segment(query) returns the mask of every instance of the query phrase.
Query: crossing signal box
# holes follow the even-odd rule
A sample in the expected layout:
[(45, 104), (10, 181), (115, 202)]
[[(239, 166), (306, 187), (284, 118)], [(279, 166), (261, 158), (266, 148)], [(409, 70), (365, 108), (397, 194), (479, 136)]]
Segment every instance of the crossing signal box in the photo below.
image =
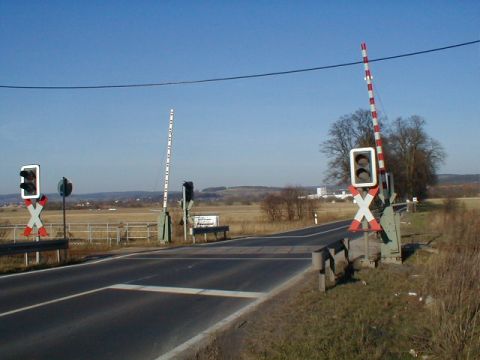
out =
[(26, 165), (21, 167), (20, 175), (21, 179), (20, 187), (21, 189), (21, 197), (24, 199), (38, 199), (40, 196), (40, 165)]
[(184, 181), (183, 186), (185, 189), (185, 201), (188, 202), (192, 201), (194, 198), (194, 186), (193, 182), (185, 182)]
[(377, 170), (376, 163), (375, 150), (370, 147), (365, 148), (358, 148), (350, 150), (350, 159), (351, 181), (352, 185), (357, 188), (372, 187), (377, 185)]

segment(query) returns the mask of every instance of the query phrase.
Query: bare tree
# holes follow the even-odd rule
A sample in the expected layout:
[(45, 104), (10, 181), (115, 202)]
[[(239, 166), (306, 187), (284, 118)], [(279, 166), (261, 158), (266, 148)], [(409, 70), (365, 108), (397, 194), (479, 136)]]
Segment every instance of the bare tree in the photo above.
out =
[(285, 214), (288, 221), (292, 221), (296, 219), (302, 219), (305, 213), (306, 200), (305, 195), (303, 189), (299, 187), (287, 186), (281, 191), (280, 195), (282, 199), (285, 211)]
[(281, 220), (282, 216), (282, 208), (283, 202), (281, 197), (277, 194), (271, 193), (266, 196), (261, 202), (260, 206), (262, 211), (265, 213), (268, 219), (273, 222)]
[(260, 204), (262, 210), (270, 221), (278, 221), (283, 219), (289, 221), (304, 219), (308, 214), (309, 208), (308, 199), (306, 198), (304, 190), (300, 187), (287, 186), (277, 194), (270, 194), (265, 197)]
[[(428, 186), (434, 184), (436, 180), (436, 172), (446, 156), (444, 149), (439, 142), (431, 138), (425, 131), (425, 120), (419, 116), (414, 115), (406, 119), (399, 118), (389, 127), (385, 127), (383, 135), (384, 154), (387, 171), (394, 173), (395, 191), (402, 197), (406, 196), (410, 197), (415, 196), (422, 198), (426, 196)], [(375, 142), (371, 115), (368, 110), (357, 110), (355, 113), (343, 116), (331, 126), (329, 132), (330, 138), (321, 144), (321, 151), (329, 157), (329, 166), (328, 175), (325, 180), (340, 183), (348, 183), (350, 178), (349, 151), (353, 148), (375, 146)], [(384, 129), (382, 121), (380, 125)]]
[(440, 164), (444, 161), (446, 154), (443, 148), (439, 142), (429, 136), (424, 129), (426, 121), (419, 116), (414, 115), (406, 119), (399, 118), (394, 121), (388, 133), (389, 140), (390, 166), (390, 170), (394, 175), (396, 192), (401, 196), (411, 197), (416, 196), (422, 198), (427, 195), (427, 190), (429, 185), (434, 185), (437, 179), (436, 173)]
[[(345, 115), (333, 123), (329, 131), (329, 138), (320, 144), (320, 151), (329, 157), (329, 167), (327, 176), (324, 180), (339, 183), (345, 183), (349, 182), (350, 176), (349, 157), (349, 153), (352, 148), (375, 146), (375, 141), (371, 115), (370, 110), (360, 109), (352, 114)], [(379, 119), (381, 127), (383, 122)]]

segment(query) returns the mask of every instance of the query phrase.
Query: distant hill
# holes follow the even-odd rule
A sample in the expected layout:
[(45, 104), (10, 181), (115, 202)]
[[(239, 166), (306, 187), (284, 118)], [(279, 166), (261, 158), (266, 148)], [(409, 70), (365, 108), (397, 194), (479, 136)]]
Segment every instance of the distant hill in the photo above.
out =
[(438, 183), (439, 185), (450, 184), (465, 184), (480, 183), (480, 174), (467, 174), (463, 175), (453, 174), (439, 174), (438, 177)]
[[(195, 199), (200, 201), (243, 200), (255, 201), (261, 199), (267, 194), (281, 191), (282, 187), (254, 186), (239, 186), (229, 187), (222, 186), (206, 188), (200, 191), (195, 190)], [(163, 200), (163, 192), (132, 191), (126, 192), (108, 192), (84, 194), (73, 194), (67, 198), (67, 202), (77, 202), (86, 201), (101, 202), (118, 201), (122, 202), (135, 201), (138, 199), (143, 202), (159, 202)], [(480, 174), (467, 174), (463, 175), (453, 174), (438, 174), (438, 185), (445, 185), (480, 184)], [(4, 204), (14, 204), (23, 202), (19, 193), (14, 194), (0, 195), (0, 206)], [(182, 195), (180, 191), (171, 191), (169, 194), (169, 200), (179, 200)], [(61, 201), (61, 197), (56, 194), (47, 194), (50, 201), (55, 202)], [(312, 194), (316, 192), (317, 186), (304, 186), (305, 191)], [(335, 189), (339, 188), (338, 186), (328, 186), (329, 189)], [(346, 188), (345, 186), (340, 188)]]
[(254, 201), (262, 199), (266, 195), (273, 192), (277, 192), (283, 189), (278, 187), (256, 186), (236, 186), (234, 187), (218, 187), (206, 188), (197, 194), (195, 193), (196, 198), (200, 200), (228, 200), (232, 201), (243, 200)]
[[(163, 192), (130, 191), (126, 192), (108, 192), (84, 194), (73, 194), (65, 199), (70, 203), (91, 201), (94, 202), (102, 202), (117, 201), (124, 202), (137, 200), (154, 202), (163, 200)], [(0, 195), (0, 205), (5, 204), (9, 204), (22, 203), (23, 201), (19, 193), (16, 194)], [(55, 192), (51, 194), (46, 194), (50, 202), (58, 202), (62, 200), (61, 196)], [(181, 193), (177, 191), (175, 192), (170, 192), (169, 196), (173, 199), (181, 197)]]

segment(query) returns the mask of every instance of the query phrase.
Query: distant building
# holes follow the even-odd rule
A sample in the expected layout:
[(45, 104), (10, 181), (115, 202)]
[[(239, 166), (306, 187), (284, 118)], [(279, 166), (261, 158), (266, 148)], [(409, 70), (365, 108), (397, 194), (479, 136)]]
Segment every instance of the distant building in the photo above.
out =
[(352, 199), (353, 201), (353, 195), (345, 189), (341, 189), (333, 191), (327, 191), (327, 186), (322, 186), (324, 187), (319, 187), (317, 188), (317, 192), (316, 194), (308, 195), (307, 198), (312, 199), (324, 199), (329, 200), (329, 199), (333, 200), (338, 199), (343, 200)]

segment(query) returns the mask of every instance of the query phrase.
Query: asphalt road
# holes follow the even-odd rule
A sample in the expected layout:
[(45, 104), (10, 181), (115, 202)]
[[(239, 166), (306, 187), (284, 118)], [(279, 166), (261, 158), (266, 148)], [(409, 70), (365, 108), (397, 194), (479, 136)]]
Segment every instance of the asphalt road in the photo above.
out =
[(165, 359), (177, 356), (184, 348), (248, 307), (253, 306), (294, 276), (306, 270), (311, 265), (311, 252), (322, 245), (349, 236), (347, 230), (350, 220), (271, 236), (248, 238), (173, 249), (131, 254), (65, 267), (0, 277), (0, 359)]

